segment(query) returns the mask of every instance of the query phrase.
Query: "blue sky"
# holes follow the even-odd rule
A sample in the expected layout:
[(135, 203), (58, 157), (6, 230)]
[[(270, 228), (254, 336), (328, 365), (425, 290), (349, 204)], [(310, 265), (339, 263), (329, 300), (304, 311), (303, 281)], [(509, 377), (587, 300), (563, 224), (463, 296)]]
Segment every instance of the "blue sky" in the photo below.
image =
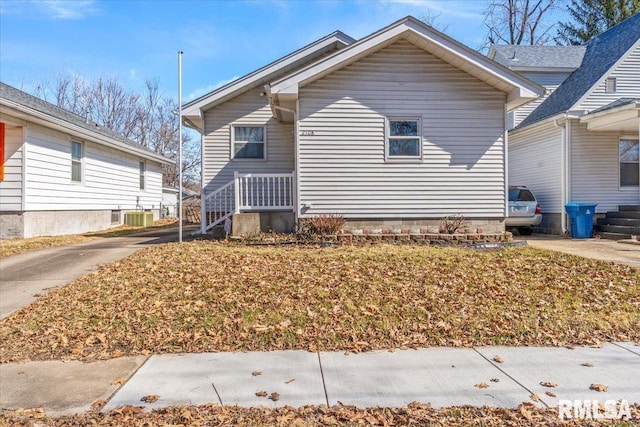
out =
[(187, 102), (231, 80), (254, 70), (336, 30), (340, 30), (358, 39), (409, 14), (421, 19), (427, 15), (436, 16), (435, 27), (445, 27), (448, 34), (472, 48), (479, 49), (485, 36), (483, 21), (487, 0), (383, 0), (331, 1), (279, 0), (271, 1), (160, 0), (152, 1), (105, 0), (1, 0), (0, 5), (0, 80), (29, 92), (39, 83), (65, 72), (88, 78), (100, 76), (114, 77), (130, 89), (141, 90), (146, 79), (158, 79), (163, 94), (177, 98), (177, 51), (183, 50), (183, 101)]

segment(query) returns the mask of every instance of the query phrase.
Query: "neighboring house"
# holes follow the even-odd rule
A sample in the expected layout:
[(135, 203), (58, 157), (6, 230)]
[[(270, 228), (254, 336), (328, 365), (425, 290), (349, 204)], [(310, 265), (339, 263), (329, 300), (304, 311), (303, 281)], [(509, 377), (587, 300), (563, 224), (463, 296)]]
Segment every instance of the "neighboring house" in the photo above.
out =
[[(542, 62), (536, 70), (536, 61), (525, 61), (525, 75), (553, 90), (556, 83), (561, 82), (526, 118), (520, 114), (529, 106), (514, 110), (517, 126), (509, 132), (509, 183), (515, 185), (527, 185), (533, 190), (541, 204), (544, 216), (540, 231), (558, 234), (566, 232), (569, 223), (563, 209), (567, 202), (597, 202), (597, 212), (617, 211), (621, 205), (640, 205), (639, 135), (640, 131), (640, 13), (593, 39), (583, 47), (583, 53), (576, 47), (540, 48), (540, 52), (553, 52), (553, 59)], [(537, 48), (509, 46), (491, 48), (495, 58), (516, 71), (519, 66), (512, 58), (528, 58)], [(639, 228), (619, 213), (611, 213), (608, 217), (616, 217), (609, 226), (604, 218), (599, 223), (604, 231), (621, 231), (619, 237), (638, 233)], [(582, 55), (579, 67), (565, 77), (557, 72), (558, 68), (570, 70)], [(628, 223), (633, 226), (625, 229), (618, 226)]]
[(0, 145), (2, 153), (0, 168), (0, 238), (28, 237), (77, 233), (100, 230), (123, 223), (123, 212), (138, 210), (151, 210), (157, 219), (162, 198), (162, 165), (172, 161), (79, 116), (0, 82)]
[(179, 189), (175, 188), (176, 187), (163, 186), (162, 191), (162, 208), (161, 217), (165, 218), (168, 217), (177, 217), (178, 201), (178, 197)]
[(225, 86), (183, 106), (184, 122), (202, 133), (202, 165), (203, 175), (202, 232), (238, 212), (260, 212), (261, 222), (275, 229), (291, 227), (293, 220), (323, 214), (339, 214), (355, 225), (413, 226), (438, 224), (445, 215), (462, 214), (474, 225), (487, 230), (503, 230), (506, 207), (505, 111), (543, 95), (545, 89), (410, 16), (357, 41), (338, 31)]

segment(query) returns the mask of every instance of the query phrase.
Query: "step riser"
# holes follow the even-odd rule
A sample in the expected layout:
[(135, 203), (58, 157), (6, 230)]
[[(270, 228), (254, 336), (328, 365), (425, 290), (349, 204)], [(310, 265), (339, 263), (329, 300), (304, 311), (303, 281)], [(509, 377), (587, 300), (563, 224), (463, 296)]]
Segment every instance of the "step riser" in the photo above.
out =
[(634, 235), (640, 235), (640, 227), (630, 227), (614, 225), (599, 225), (595, 227), (599, 231)]
[(618, 210), (622, 212), (622, 211), (629, 212), (629, 211), (634, 212), (640, 212), (640, 205), (620, 205)]
[(597, 225), (614, 225), (623, 226), (640, 227), (640, 219), (620, 218), (597, 218)]
[(640, 212), (626, 211), (622, 211), (624, 212), (607, 212), (606, 214), (606, 218), (617, 218), (636, 219), (640, 219)]
[(611, 240), (626, 240), (631, 239), (631, 235), (625, 234), (615, 233), (599, 232), (601, 233), (597, 233), (601, 238)]

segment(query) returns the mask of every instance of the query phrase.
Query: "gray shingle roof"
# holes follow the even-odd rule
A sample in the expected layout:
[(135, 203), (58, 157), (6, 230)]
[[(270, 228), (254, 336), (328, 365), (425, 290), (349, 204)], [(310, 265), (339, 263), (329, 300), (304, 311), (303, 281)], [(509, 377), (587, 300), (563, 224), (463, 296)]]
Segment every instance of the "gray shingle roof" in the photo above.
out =
[(517, 127), (521, 128), (530, 125), (539, 121), (570, 110), (609, 70), (640, 38), (640, 12), (589, 41), (586, 45), (586, 50), (581, 66), (575, 71), (543, 102)]
[(636, 103), (640, 102), (640, 98), (620, 98), (616, 100), (592, 111), (588, 114), (593, 114), (604, 111), (608, 110), (621, 106), (629, 104)]
[(581, 65), (586, 48), (585, 46), (537, 46), (509, 45), (501, 46), (492, 44), (492, 48), (495, 53), (493, 59), (499, 63), (509, 68), (516, 70), (526, 68), (546, 68), (577, 69)]
[(56, 106), (50, 103), (15, 88), (4, 83), (0, 82), (0, 98), (8, 100), (45, 114), (52, 117), (83, 128), (87, 130), (108, 138), (112, 139), (131, 146), (134, 150), (139, 151), (147, 152), (154, 157), (164, 158), (161, 155), (109, 129), (92, 122), (87, 122), (83, 117), (65, 109)]

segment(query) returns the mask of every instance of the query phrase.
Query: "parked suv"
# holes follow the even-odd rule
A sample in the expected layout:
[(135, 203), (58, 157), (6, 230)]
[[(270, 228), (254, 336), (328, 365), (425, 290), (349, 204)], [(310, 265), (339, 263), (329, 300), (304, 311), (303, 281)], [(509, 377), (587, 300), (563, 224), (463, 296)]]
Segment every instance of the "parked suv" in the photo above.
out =
[(534, 195), (526, 186), (510, 186), (508, 203), (509, 207), (509, 215), (506, 219), (505, 226), (508, 228), (516, 228), (521, 235), (531, 235), (534, 227), (540, 224), (542, 220), (541, 207)]

